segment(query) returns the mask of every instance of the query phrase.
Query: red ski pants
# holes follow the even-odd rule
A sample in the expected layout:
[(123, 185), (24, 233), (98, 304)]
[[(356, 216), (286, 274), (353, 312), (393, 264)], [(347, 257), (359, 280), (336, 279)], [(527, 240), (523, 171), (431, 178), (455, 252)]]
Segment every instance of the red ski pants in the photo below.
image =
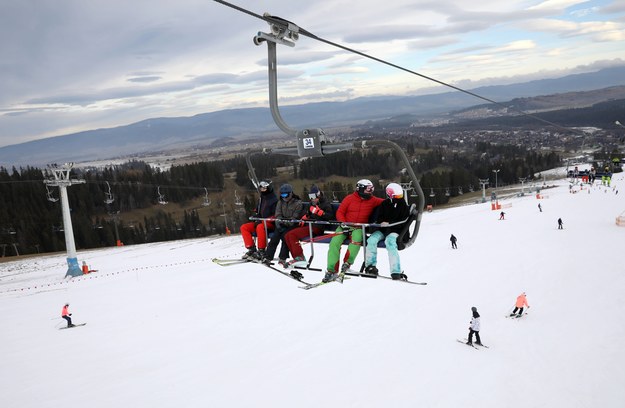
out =
[[(295, 228), (290, 231), (286, 233), (284, 239), (291, 253), (293, 258), (300, 256), (303, 257), (304, 255), (303, 250), (301, 246), (300, 240), (303, 238), (309, 237), (309, 229), (307, 225), (302, 227)], [(320, 235), (325, 231), (322, 228), (312, 227), (313, 237)]]
[[(248, 248), (255, 246), (253, 235), (256, 232), (257, 240), (257, 245), (258, 249), (265, 249), (267, 245), (267, 236), (265, 232), (265, 228), (262, 222), (257, 224), (254, 222), (247, 222), (249, 223), (241, 224), (240, 231), (243, 238), (245, 247)], [(267, 222), (267, 231), (273, 231), (274, 227), (274, 222)]]

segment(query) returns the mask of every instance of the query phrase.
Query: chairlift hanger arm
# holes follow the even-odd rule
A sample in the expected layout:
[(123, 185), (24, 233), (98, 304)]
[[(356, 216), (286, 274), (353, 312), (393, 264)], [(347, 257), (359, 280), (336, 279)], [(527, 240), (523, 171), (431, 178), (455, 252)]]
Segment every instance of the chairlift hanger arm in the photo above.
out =
[[(279, 128), (288, 135), (297, 137), (297, 151), (293, 148), (284, 148), (274, 149), (273, 153), (290, 154), (296, 154), (300, 157), (319, 157), (328, 154), (351, 149), (358, 146), (354, 144), (346, 143), (334, 145), (327, 143), (325, 132), (321, 129), (311, 129), (297, 130), (289, 126), (282, 117), (279, 110), (277, 92), (277, 59), (276, 44), (281, 44), (293, 47), (298, 39), (300, 33), (309, 37), (334, 45), (338, 45), (321, 39), (306, 31), (289, 21), (265, 13), (262, 18), (270, 25), (270, 33), (259, 32), (254, 38), (254, 44), (259, 45), (266, 41), (268, 49), (269, 100), (272, 117)], [(410, 246), (417, 236), (425, 203), (425, 197), (408, 159), (403, 150), (395, 143), (388, 141), (368, 141), (368, 145), (381, 145), (392, 149), (404, 164), (407, 172), (411, 179), (418, 197), (417, 210), (413, 232), (406, 246)], [(246, 162), (248, 166), (248, 175), (257, 188), (258, 180), (251, 162), (251, 157), (253, 153), (249, 152), (246, 157)], [(218, 1), (221, 3), (258, 17), (252, 13), (238, 7), (234, 7), (226, 2)], [(361, 147), (367, 147), (364, 142)], [(370, 57), (365, 54), (359, 53), (365, 56)]]

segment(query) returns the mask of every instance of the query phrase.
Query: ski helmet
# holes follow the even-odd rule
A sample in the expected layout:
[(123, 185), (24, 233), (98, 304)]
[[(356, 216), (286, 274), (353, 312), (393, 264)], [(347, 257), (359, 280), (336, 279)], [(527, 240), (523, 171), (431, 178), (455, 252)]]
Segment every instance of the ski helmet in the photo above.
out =
[(386, 190), (386, 194), (389, 199), (393, 199), (395, 198), (399, 199), (403, 198), (404, 194), (404, 192), (402, 188), (399, 184), (395, 183), (391, 183), (387, 185)]
[(477, 312), (477, 308), (476, 307), (472, 307), (471, 309), (473, 312)]
[(319, 198), (322, 194), (321, 190), (315, 185), (312, 185), (309, 191), (309, 199), (312, 200)]
[(259, 190), (265, 189), (268, 192), (272, 192), (273, 190), (272, 181), (270, 180), (266, 180), (266, 179), (260, 181), (258, 186)]
[(281, 197), (285, 198), (289, 196), (293, 193), (293, 189), (291, 185), (289, 184), (283, 184), (280, 188), (280, 193)]
[(369, 197), (373, 194), (374, 190), (374, 188), (373, 184), (370, 180), (366, 179), (362, 179), (358, 181), (356, 185), (356, 189), (361, 197)]

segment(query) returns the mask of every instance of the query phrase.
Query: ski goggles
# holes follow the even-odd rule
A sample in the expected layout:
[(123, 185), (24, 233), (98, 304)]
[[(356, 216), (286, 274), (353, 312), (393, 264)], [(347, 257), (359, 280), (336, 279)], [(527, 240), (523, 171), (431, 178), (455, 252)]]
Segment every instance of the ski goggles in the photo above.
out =
[(387, 190), (386, 188), (386, 193), (387, 197), (391, 198), (391, 199), (395, 198), (396, 199), (403, 198), (403, 192), (400, 194), (396, 194), (394, 190), (390, 188), (388, 188)]
[(291, 193), (282, 193), (279, 195), (283, 198), (285, 198), (289, 197)]
[(318, 193), (309, 193), (308, 196), (310, 200), (314, 200), (318, 198), (319, 197)]
[(270, 185), (270, 183), (266, 181), (261, 181), (259, 184), (259, 189), (267, 189)]

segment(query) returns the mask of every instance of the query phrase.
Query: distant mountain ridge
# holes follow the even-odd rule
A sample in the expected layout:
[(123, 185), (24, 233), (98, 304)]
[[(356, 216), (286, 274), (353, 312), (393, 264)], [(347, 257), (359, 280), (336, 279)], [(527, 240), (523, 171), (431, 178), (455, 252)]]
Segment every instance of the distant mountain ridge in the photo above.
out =
[[(134, 154), (163, 151), (195, 146), (209, 147), (224, 141), (258, 139), (281, 133), (273, 121), (268, 108), (246, 108), (225, 110), (186, 117), (162, 118), (149, 119), (124, 126), (86, 131), (13, 145), (0, 148), (0, 166), (41, 165), (55, 162), (99, 160), (128, 156)], [(287, 123), (294, 128), (321, 127), (326, 129), (342, 125), (360, 124), (370, 120), (376, 120), (404, 114), (425, 118), (465, 109), (477, 105), (480, 100), (461, 92), (454, 91), (436, 94), (415, 96), (389, 96), (364, 97), (342, 102), (322, 102), (281, 107), (281, 113)], [(571, 75), (555, 79), (545, 79), (516, 84), (475, 88), (471, 92), (493, 100), (500, 101), (563, 93), (582, 92), (618, 86), (625, 86), (625, 65), (600, 70), (595, 72)]]

